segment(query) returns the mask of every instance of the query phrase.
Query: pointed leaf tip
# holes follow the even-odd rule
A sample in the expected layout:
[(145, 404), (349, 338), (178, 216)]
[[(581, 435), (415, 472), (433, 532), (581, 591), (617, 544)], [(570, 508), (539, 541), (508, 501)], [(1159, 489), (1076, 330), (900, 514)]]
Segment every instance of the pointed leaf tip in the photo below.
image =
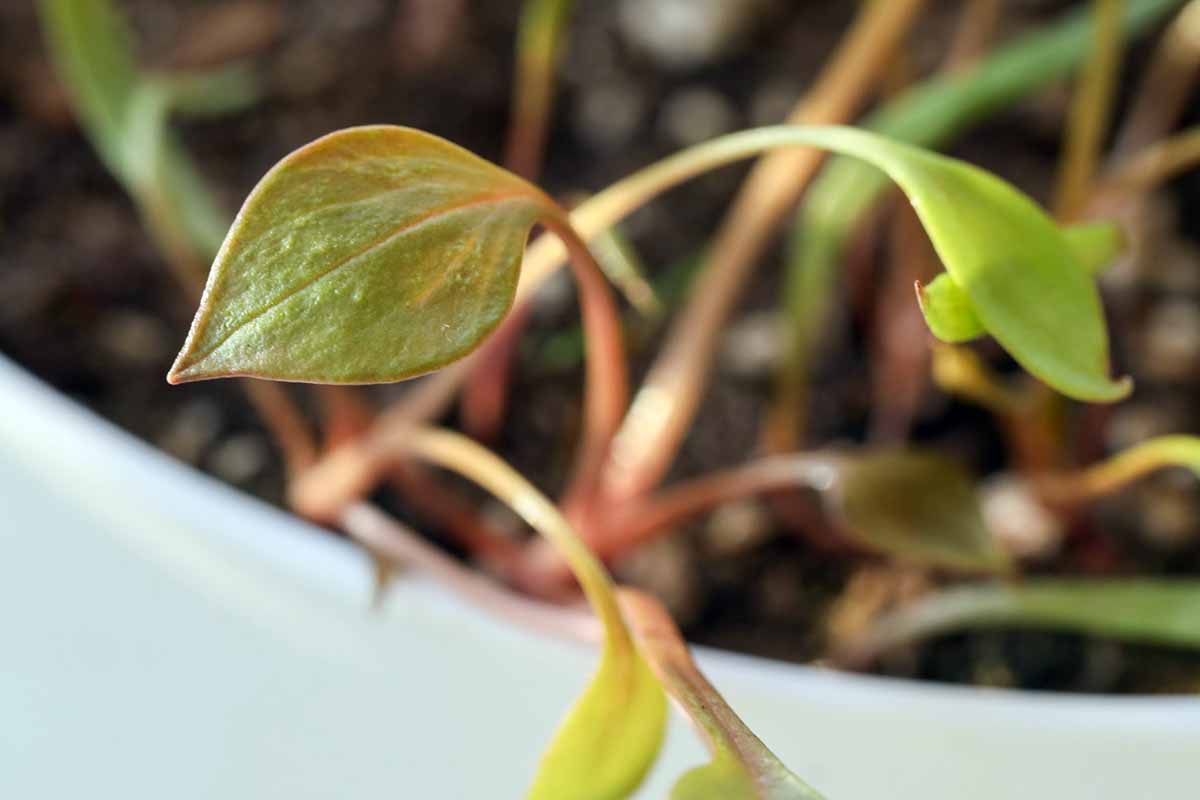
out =
[(554, 210), (551, 201), (528, 183), (459, 147), (428, 133), (394, 126), (367, 126), (334, 132), (288, 155), (265, 175), (246, 200), (215, 261), (191, 332), (168, 378), (172, 383), (236, 375), (309, 382), (364, 383), (396, 381), (433, 371), (472, 352), (501, 320), (513, 302), (525, 242), (533, 223)]

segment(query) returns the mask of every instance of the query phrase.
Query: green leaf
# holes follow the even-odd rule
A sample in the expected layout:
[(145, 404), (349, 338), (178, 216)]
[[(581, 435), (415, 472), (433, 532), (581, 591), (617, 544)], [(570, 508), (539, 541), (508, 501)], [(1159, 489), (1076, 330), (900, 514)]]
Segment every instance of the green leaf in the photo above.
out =
[(935, 337), (944, 342), (957, 343), (970, 341), (986, 334), (986, 328), (976, 314), (966, 293), (957, 286), (949, 275), (943, 273), (926, 285), (918, 283), (916, 288), (919, 305), (928, 327)]
[[(918, 301), (928, 327), (939, 340), (952, 344), (969, 341), (985, 334), (986, 328), (975, 312), (970, 299), (948, 274), (941, 274), (927, 285), (917, 284)], [(1062, 234), (1083, 269), (1090, 274), (1095, 274), (1110, 264), (1124, 248), (1125, 240), (1119, 226), (1108, 222), (1097, 222), (1061, 228)]]
[(577, 701), (542, 757), (537, 775), (528, 795), (529, 800), (557, 800), (570, 797), (580, 800), (619, 800), (628, 796), (641, 782), (657, 755), (665, 729), (666, 707), (662, 686), (627, 636), (614, 635), (610, 629), (598, 670), (584, 693)]
[[(1089, 52), (1092, 24), (1088, 8), (1082, 6), (1050, 25), (1035, 30), (997, 48), (972, 67), (940, 75), (918, 84), (864, 119), (863, 126), (893, 139), (927, 147), (941, 147), (957, 135), (1040, 89), (1066, 77)], [(807, 192), (789, 240), (789, 254), (784, 299), (792, 332), (789, 355), (781, 364), (781, 384), (786, 387), (805, 387), (817, 342), (834, 304), (835, 277), (852, 233), (888, 189), (887, 177), (871, 166), (851, 158), (835, 158), (826, 165)], [(1129, 39), (1151, 32), (1183, 0), (1148, 0), (1126, 4), (1123, 25)]]
[[(401, 451), (454, 471), (481, 486), (510, 508), (553, 546), (572, 571), (605, 632), (600, 664), (595, 676), (559, 729), (543, 757), (528, 797), (538, 800), (573, 798), (580, 800), (620, 800), (638, 787), (660, 748), (665, 726), (666, 702), (662, 687), (640, 654), (623, 617), (615, 589), (605, 569), (553, 502), (493, 452), (462, 434), (448, 430), (415, 426), (399, 432), (396, 442)], [(322, 476), (304, 478), (325, 482)]]
[(552, 201), (521, 179), (436, 136), (396, 126), (372, 126), (338, 131), (295, 151), (270, 170), (248, 197), (213, 266), (203, 300), (186, 343), (168, 379), (174, 382), (235, 375), (332, 383), (394, 382), (434, 370), (471, 352), (506, 314), (513, 300), (526, 238), (537, 219), (555, 214)]
[(937, 454), (915, 451), (884, 451), (834, 457), (824, 498), (851, 538), (859, 543), (901, 559), (922, 564), (966, 571), (1003, 572), (1009, 568), (1009, 561), (984, 524), (977, 493), (968, 475), (954, 462)]
[(1068, 396), (1090, 401), (1113, 401), (1125, 397), (1132, 387), (1128, 380), (1113, 381), (1109, 377), (1107, 332), (1097, 288), (1062, 232), (1029, 198), (998, 178), (969, 165), (936, 154), (883, 140), (852, 153), (882, 168), (906, 191), (952, 281), (963, 290), (982, 325), (1027, 371)]
[(128, 175), (124, 139), (127, 112), (139, 79), (132, 38), (125, 23), (108, 0), (40, 0), (39, 7), (47, 38), (58, 69), (72, 93), (75, 106), (84, 124), (92, 134), (93, 143), (110, 171), (123, 180)]
[(667, 612), (655, 598), (638, 591), (623, 588), (620, 592), (622, 606), (644, 653), (667, 690), (701, 733), (713, 757), (710, 763), (689, 770), (676, 782), (671, 795), (672, 800), (821, 800), (822, 796), (790, 771), (743, 722), (697, 667), (682, 637)]
[(1060, 229), (1082, 267), (1091, 275), (1096, 275), (1111, 264), (1126, 248), (1127, 244), (1124, 234), (1119, 225), (1111, 222), (1100, 221), (1068, 226)]
[(998, 627), (1054, 629), (1144, 643), (1200, 648), (1200, 580), (1141, 578), (1087, 579), (1045, 578), (1009, 585), (996, 583), (958, 587), (932, 594), (907, 607), (880, 618), (866, 640), (858, 645), (868, 658), (901, 643), (928, 636), (967, 628)]
[[(85, 132), (107, 168), (136, 201), (146, 225), (169, 253), (180, 245), (194, 251), (189, 260), (205, 261), (213, 257), (230, 225), (177, 140), (166, 127), (169, 109), (178, 102), (178, 89), (159, 78), (143, 76), (138, 69), (133, 41), (126, 24), (109, 0), (40, 0), (41, 19), (58, 73), (71, 92)], [(226, 94), (237, 80), (247, 81), (249, 76), (229, 71), (222, 80)]]
[(254, 72), (246, 63), (237, 63), (211, 70), (161, 73), (146, 79), (160, 85), (168, 95), (170, 109), (181, 115), (199, 118), (217, 117), (242, 111), (255, 105), (261, 97), (261, 88)]

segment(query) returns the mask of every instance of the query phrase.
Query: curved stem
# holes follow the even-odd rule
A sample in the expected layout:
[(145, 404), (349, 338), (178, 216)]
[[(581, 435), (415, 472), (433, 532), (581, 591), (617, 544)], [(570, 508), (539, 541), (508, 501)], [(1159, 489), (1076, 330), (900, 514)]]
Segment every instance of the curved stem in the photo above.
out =
[(602, 637), (594, 616), (583, 611), (534, 601), (507, 589), (460, 563), (429, 543), (418, 533), (370, 503), (356, 502), (348, 506), (338, 515), (337, 523), (350, 537), (364, 546), (373, 554), (399, 566), (415, 566), (483, 610), (512, 620), (525, 627), (586, 641), (597, 641)]
[(604, 559), (630, 550), (662, 531), (724, 504), (755, 495), (795, 488), (826, 486), (836, 467), (829, 456), (797, 454), (768, 457), (671, 486), (653, 495), (643, 496), (612, 510), (600, 524), (602, 528), (591, 532), (590, 541), (593, 551)]
[[(778, 152), (756, 166), (743, 185), (714, 241), (708, 260), (708, 268), (702, 271), (690, 295), (691, 299), (668, 333), (666, 342), (638, 394), (613, 447), (611, 468), (606, 475), (606, 489), (616, 498), (633, 496), (659, 482), (669, 467), (697, 409), (720, 331), (740, 296), (741, 289), (776, 227), (793, 207), (824, 157), (815, 151)], [(789, 117), (789, 123), (836, 123), (848, 121), (885, 68), (889, 59), (925, 3), (921, 0), (895, 0), (867, 4), (810, 92)]]
[(1073, 474), (1043, 476), (1039, 484), (1049, 500), (1066, 504), (1084, 502), (1112, 493), (1153, 472), (1170, 467), (1186, 467), (1200, 478), (1200, 436), (1177, 434), (1158, 437), (1134, 446), (1106, 460)]
[(621, 323), (609, 284), (584, 242), (566, 219), (547, 219), (545, 223), (566, 245), (578, 286), (586, 346), (583, 432), (571, 478), (564, 499), (564, 506), (569, 509), (589, 498), (597, 482), (613, 436), (619, 427), (626, 411), (629, 392)]
[(1151, 191), (1179, 174), (1200, 164), (1200, 127), (1194, 127), (1150, 145), (1120, 162), (1101, 182), (1096, 193), (1103, 195), (1132, 193), (1139, 194)]
[(368, 449), (346, 458), (344, 449), (334, 453), (292, 483), (292, 501), (302, 511), (317, 519), (338, 519), (363, 491), (371, 486), (377, 476), (406, 457), (415, 457), (450, 470), (476, 483), (497, 497), (551, 544), (571, 568), (596, 614), (606, 628), (606, 641), (617, 647), (628, 647), (631, 641), (618, 607), (612, 584), (602, 565), (582, 541), (556, 506), (508, 464), (485, 448), (462, 435), (448, 430), (418, 426), (392, 430), (386, 438), (377, 438), (366, 444)]

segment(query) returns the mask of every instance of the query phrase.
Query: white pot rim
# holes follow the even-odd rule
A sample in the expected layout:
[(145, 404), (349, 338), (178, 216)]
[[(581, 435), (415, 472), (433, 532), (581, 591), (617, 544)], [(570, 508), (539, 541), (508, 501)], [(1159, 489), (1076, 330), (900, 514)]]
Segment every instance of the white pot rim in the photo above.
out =
[[(1101, 791), (1070, 771), (1091, 763), (1105, 775), (1105, 760), (1128, 747), (1151, 748), (1137, 762), (1173, 781), (1171, 770), (1200, 765), (1200, 698), (1172, 696), (1092, 696), (1012, 690), (994, 690), (847, 674), (698, 647), (700, 664), (763, 738), (786, 758), (819, 758), (821, 763), (799, 770), (834, 798), (865, 795), (836, 793), (833, 787), (867, 787), (876, 776), (846, 775), (836, 753), (820, 751), (825, 737), (872, 738), (865, 725), (881, 732), (891, 718), (906, 720), (912, 736), (888, 734), (892, 773), (881, 786), (898, 787), (903, 798), (906, 778), (928, 790), (931, 777), (910, 764), (912, 755), (904, 749), (929, 732), (949, 747), (979, 735), (978, 748), (999, 748), (1004, 756), (993, 763), (975, 753), (962, 781), (997, 780), (1034, 759), (1053, 742), (1090, 741), (1074, 755), (1068, 746), (1046, 770), (1063, 768), (1037, 784), (1056, 787), (1053, 797), (1151, 797), (1126, 792), (1145, 783), (1145, 770), (1122, 785), (1124, 772), (1111, 764)], [(266, 563), (333, 596), (365, 606), (371, 589), (365, 558), (352, 545), (181, 464), (94, 415), (0, 356), (0, 449), (41, 474), (55, 476), (99, 508), (114, 491), (194, 526), (197, 520), (222, 548), (232, 548), (249, 562)], [(512, 625), (472, 611), (427, 580), (408, 577), (400, 582), (398, 601), (435, 617), (453, 613), (462, 625), (482, 631)], [(803, 737), (797, 757), (781, 742), (796, 725), (795, 714), (821, 721)], [(942, 759), (929, 770), (955, 788), (954, 770), (968, 768)], [(934, 746), (931, 739), (912, 752), (923, 752)], [(1073, 785), (1089, 794), (1070, 794)], [(1006, 789), (995, 797), (1017, 796)]]

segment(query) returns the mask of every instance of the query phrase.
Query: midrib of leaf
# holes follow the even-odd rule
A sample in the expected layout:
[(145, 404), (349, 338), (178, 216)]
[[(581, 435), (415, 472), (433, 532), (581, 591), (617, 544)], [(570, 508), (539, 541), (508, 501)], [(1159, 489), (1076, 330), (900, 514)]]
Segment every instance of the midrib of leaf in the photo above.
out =
[[(322, 280), (370, 253), (422, 228), (430, 223), (488, 204), (498, 206), (517, 199), (526, 199), (530, 202), (536, 202), (535, 198), (518, 190), (482, 196), (470, 200), (433, 209), (420, 217), (395, 228), (367, 244), (254, 311), (235, 327), (228, 331), (210, 348), (197, 354), (192, 360), (195, 364), (213, 355), (240, 331), (274, 309), (311, 288)], [(208, 323), (213, 308), (206, 306), (204, 314), (198, 315), (193, 330), (198, 330)], [(310, 214), (327, 211), (331, 208), (346, 204), (339, 203), (313, 210)], [(268, 233), (264, 232), (255, 238), (260, 239)], [(367, 202), (369, 198), (364, 198), (356, 202)], [(279, 226), (272, 226), (267, 232), (274, 230)], [(295, 221), (289, 220), (286, 224), (291, 225)]]

